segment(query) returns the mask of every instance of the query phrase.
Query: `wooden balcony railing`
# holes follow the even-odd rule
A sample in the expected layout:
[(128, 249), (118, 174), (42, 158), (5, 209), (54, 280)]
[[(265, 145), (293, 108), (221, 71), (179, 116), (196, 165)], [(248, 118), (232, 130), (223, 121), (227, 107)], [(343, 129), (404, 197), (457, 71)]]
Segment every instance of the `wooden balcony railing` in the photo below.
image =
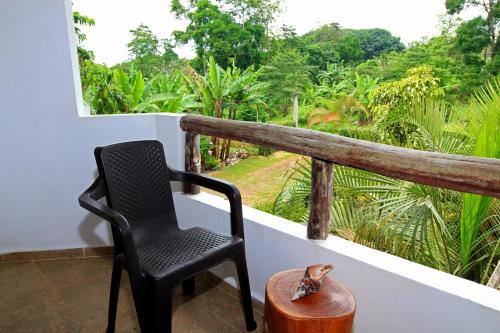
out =
[[(403, 180), (459, 191), (484, 195), (500, 198), (500, 160), (413, 150), (388, 145), (369, 142), (311, 130), (259, 123), (217, 119), (203, 116), (188, 115), (181, 118), (181, 127), (186, 133), (186, 171), (200, 172), (199, 134), (219, 137), (273, 148), (312, 157), (312, 189), (310, 214), (308, 224), (308, 238), (313, 239), (326, 239), (329, 233), (330, 212), (333, 193), (333, 164), (348, 166)], [(196, 193), (200, 190), (191, 186), (185, 189), (185, 193)]]

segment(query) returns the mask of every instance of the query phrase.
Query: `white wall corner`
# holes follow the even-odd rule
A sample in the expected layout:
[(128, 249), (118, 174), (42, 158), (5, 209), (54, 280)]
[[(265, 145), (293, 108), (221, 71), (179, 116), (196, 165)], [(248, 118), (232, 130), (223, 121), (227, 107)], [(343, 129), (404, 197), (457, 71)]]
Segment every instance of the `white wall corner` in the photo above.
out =
[(74, 84), (74, 88), (76, 101), (77, 113), (80, 116), (90, 116), (90, 108), (84, 106), (82, 88), (79, 65), (74, 25), (72, 5), (70, 0), (61, 0), (64, 1), (66, 17), (67, 31), (68, 42), (69, 52), (71, 60), (72, 69)]

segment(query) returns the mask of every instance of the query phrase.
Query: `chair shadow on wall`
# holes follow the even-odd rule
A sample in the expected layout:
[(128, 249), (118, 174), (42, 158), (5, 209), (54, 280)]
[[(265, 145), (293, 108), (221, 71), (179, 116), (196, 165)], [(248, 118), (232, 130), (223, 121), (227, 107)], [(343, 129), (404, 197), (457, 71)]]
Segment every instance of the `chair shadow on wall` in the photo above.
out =
[[(81, 238), (87, 245), (87, 247), (94, 247), (111, 246), (113, 245), (111, 229), (109, 223), (95, 215), (91, 213), (88, 213), (79, 225), (78, 230), (79, 234)], [(97, 231), (98, 228), (103, 228), (104, 225), (105, 231), (105, 237), (102, 237), (102, 232), (99, 234)], [(96, 169), (93, 174), (94, 174), (94, 179), (98, 178), (98, 173)]]

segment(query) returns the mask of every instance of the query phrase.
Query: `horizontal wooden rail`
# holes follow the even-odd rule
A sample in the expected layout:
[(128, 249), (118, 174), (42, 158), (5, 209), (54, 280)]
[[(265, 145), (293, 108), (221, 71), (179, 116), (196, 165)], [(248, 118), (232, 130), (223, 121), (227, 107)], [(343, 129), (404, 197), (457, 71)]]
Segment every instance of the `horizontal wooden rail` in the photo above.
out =
[(265, 146), (312, 157), (317, 159), (364, 170), (399, 179), (454, 190), (496, 197), (500, 198), (500, 160), (496, 159), (465, 156), (413, 150), (339, 136), (312, 130), (287, 127), (277, 125), (219, 119), (201, 116), (188, 115), (181, 118), (181, 127), (184, 131), (240, 141)]

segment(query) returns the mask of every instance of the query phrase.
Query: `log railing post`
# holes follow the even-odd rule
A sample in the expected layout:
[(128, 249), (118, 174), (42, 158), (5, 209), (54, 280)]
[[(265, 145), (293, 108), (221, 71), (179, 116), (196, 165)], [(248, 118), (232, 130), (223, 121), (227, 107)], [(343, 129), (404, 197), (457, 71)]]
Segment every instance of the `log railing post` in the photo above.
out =
[(330, 162), (326, 162), (312, 157), (312, 173), (311, 192), (310, 213), (307, 228), (307, 235), (309, 239), (322, 240), (326, 239), (328, 237), (330, 230), (330, 214), (333, 196), (333, 164)]
[[(185, 155), (185, 172), (201, 173), (201, 166), (200, 143), (200, 135), (190, 132), (186, 132)], [(200, 193), (200, 187), (194, 184), (184, 183), (184, 193), (189, 194), (196, 194)]]

